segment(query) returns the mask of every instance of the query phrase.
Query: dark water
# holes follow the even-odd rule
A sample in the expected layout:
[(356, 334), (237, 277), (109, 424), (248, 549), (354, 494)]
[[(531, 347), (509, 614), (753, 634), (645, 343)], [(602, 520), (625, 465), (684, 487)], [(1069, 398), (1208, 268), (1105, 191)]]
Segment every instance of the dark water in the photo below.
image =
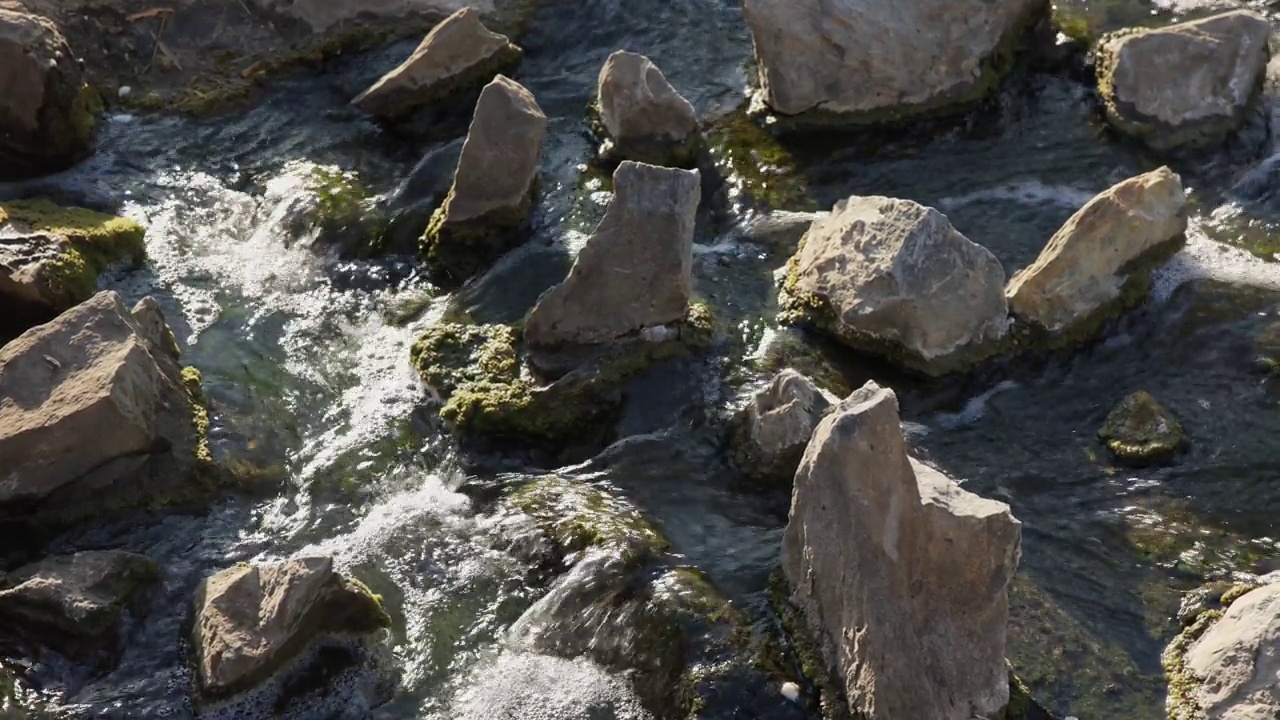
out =
[[(583, 174), (592, 151), (583, 114), (604, 57), (619, 47), (647, 53), (706, 118), (740, 105), (751, 48), (738, 3), (719, 0), (544, 2), (521, 39), (527, 57), (517, 74), (551, 119), (542, 168), (543, 195), (529, 242), (471, 290), (433, 300), (412, 259), (344, 263), (313, 252), (288, 229), (304, 198), (309, 162), (355, 171), (372, 191), (387, 192), (435, 143), (391, 138), (347, 109), (346, 101), (406, 52), (408, 45), (334, 65), (323, 75), (281, 81), (251, 112), (214, 120), (113, 118), (98, 155), (78, 169), (39, 184), (69, 200), (118, 210), (147, 224), (151, 267), (107, 282), (130, 298), (159, 296), (190, 363), (202, 369), (215, 410), (213, 440), (222, 459), (284, 481), (263, 499), (231, 499), (199, 517), (179, 516), (88, 530), (63, 538), (54, 551), (116, 546), (144, 553), (164, 564), (167, 580), (145, 624), (132, 628), (120, 669), (103, 678), (52, 662), (34, 672), (74, 715), (135, 718), (188, 717), (183, 625), (194, 586), (203, 576), (237, 562), (326, 550), (385, 596), (392, 615), (399, 686), (392, 702), (372, 712), (354, 684), (330, 700), (343, 718), (587, 718), (607, 704), (620, 717), (642, 717), (624, 682), (585, 661), (558, 661), (508, 648), (503, 633), (538, 596), (522, 582), (527, 569), (504, 549), (503, 529), (455, 489), (466, 479), (447, 439), (438, 435), (408, 362), (408, 344), (452, 302), (480, 319), (514, 320), (564, 269), (603, 212), (610, 196)], [(1218, 572), (1277, 569), (1280, 531), (1280, 378), (1259, 370), (1255, 337), (1280, 317), (1280, 267), (1234, 246), (1269, 234), (1268, 118), (1262, 117), (1244, 139), (1211, 153), (1172, 160), (1198, 201), (1189, 247), (1159, 276), (1153, 301), (1111, 325), (1097, 344), (1067, 353), (995, 364), (959, 378), (922, 383), (830, 347), (819, 356), (845, 390), (873, 377), (897, 389), (917, 449), (977, 492), (1008, 501), (1024, 524), (1023, 572), (1016, 590), (1011, 660), (1054, 710), (1082, 718), (1161, 719), (1164, 690), (1157, 665), (1179, 592)], [(606, 481), (655, 520), (681, 553), (754, 617), (764, 618), (764, 581), (775, 565), (789, 498), (740, 492), (722, 445), (722, 420), (767, 373), (745, 356), (772, 340), (773, 278), (788, 253), (740, 241), (733, 215), (702, 218), (695, 261), (697, 293), (713, 304), (725, 335), (715, 354), (648, 372), (631, 386), (619, 444), (574, 473)], [(1088, 90), (1066, 77), (1024, 72), (979, 113), (923, 136), (817, 136), (789, 143), (814, 201), (824, 207), (849, 194), (891, 194), (938, 206), (970, 238), (991, 247), (1010, 273), (1030, 262), (1055, 229), (1096, 191), (1162, 162), (1115, 140), (1100, 127)], [(1150, 390), (1182, 420), (1191, 448), (1171, 466), (1137, 470), (1114, 467), (1093, 436), (1111, 406), (1136, 389)], [(1142, 2), (1068, 2), (1105, 28), (1166, 19)], [(404, 328), (386, 323), (386, 314), (417, 300), (427, 311)], [(1243, 196), (1228, 191), (1257, 166)]]

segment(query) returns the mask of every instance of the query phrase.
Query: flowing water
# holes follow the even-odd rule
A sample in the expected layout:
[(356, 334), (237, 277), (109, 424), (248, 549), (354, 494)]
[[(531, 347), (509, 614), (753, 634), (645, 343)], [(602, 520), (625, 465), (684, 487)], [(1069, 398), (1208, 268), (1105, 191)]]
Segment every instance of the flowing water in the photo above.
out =
[[(500, 523), (460, 488), (495, 482), (495, 471), (515, 468), (510, 458), (494, 458), (469, 476), (435, 423), (407, 359), (412, 339), (453, 307), (482, 320), (513, 321), (560, 275), (607, 206), (609, 194), (584, 171), (592, 152), (584, 112), (602, 61), (618, 47), (647, 53), (706, 118), (739, 106), (749, 72), (750, 42), (738, 3), (727, 0), (545, 0), (520, 41), (527, 55), (515, 77), (534, 92), (551, 122), (543, 154), (542, 195), (528, 243), (458, 298), (434, 297), (411, 257), (345, 262), (313, 250), (291, 222), (306, 204), (305, 177), (315, 164), (353, 171), (373, 191), (388, 192), (434, 144), (390, 137), (346, 108), (347, 100), (407, 52), (408, 44), (334, 64), (323, 74), (279, 81), (251, 111), (211, 120), (115, 116), (106, 124), (97, 156), (68, 173), (23, 186), (0, 187), (4, 195), (39, 193), (128, 215), (148, 225), (149, 267), (103, 280), (132, 301), (150, 293), (160, 299), (189, 363), (201, 369), (214, 409), (212, 439), (220, 459), (280, 485), (221, 503), (204, 514), (98, 526), (65, 536), (52, 550), (125, 547), (163, 564), (167, 576), (146, 623), (133, 628), (119, 668), (102, 678), (83, 668), (38, 665), (30, 675), (73, 716), (137, 718), (188, 717), (189, 674), (183, 637), (192, 590), (202, 577), (235, 563), (327, 551), (385, 597), (393, 618), (397, 686), (390, 702), (375, 709), (357, 678), (346, 678), (324, 702), (334, 718), (646, 718), (624, 679), (588, 662), (538, 656), (509, 641), (507, 631), (538, 598)], [(1268, 116), (1221, 151), (1173, 161), (1196, 201), (1189, 246), (1159, 274), (1151, 301), (1112, 324), (1098, 343), (1067, 352), (995, 363), (961, 377), (924, 382), (821, 344), (826, 380), (845, 392), (872, 377), (898, 390), (911, 440), (922, 453), (978, 493), (1008, 501), (1024, 524), (1024, 565), (1015, 590), (1011, 661), (1054, 711), (1083, 718), (1163, 718), (1159, 656), (1181, 591), (1218, 572), (1275, 570), (1280, 559), (1280, 378), (1259, 366), (1256, 337), (1280, 323), (1280, 266), (1263, 258), (1280, 216)], [(726, 337), (713, 354), (655, 369), (633, 382), (616, 445), (586, 465), (564, 471), (603, 480), (651, 517), (681, 554), (754, 619), (766, 619), (765, 580), (776, 565), (789, 497), (742, 492), (722, 444), (722, 419), (768, 374), (746, 356), (785, 335), (772, 328), (774, 275), (789, 251), (747, 242), (737, 228), (751, 212), (733, 203), (700, 221), (695, 258), (696, 292), (714, 307)], [(979, 112), (927, 136), (812, 136), (790, 149), (819, 207), (851, 194), (892, 194), (937, 206), (969, 237), (993, 249), (1010, 274), (1030, 262), (1053, 231), (1095, 192), (1161, 162), (1104, 134), (1088, 90), (1067, 77), (1030, 72), (1014, 78)], [(1148, 389), (1179, 416), (1190, 435), (1191, 449), (1170, 466), (1136, 470), (1113, 467), (1093, 436), (1106, 414), (1126, 393)], [(1169, 18), (1137, 0), (1067, 3), (1100, 29)], [(408, 324), (392, 323), (407, 305), (424, 309)], [(238, 708), (247, 716), (269, 717), (270, 706)]]

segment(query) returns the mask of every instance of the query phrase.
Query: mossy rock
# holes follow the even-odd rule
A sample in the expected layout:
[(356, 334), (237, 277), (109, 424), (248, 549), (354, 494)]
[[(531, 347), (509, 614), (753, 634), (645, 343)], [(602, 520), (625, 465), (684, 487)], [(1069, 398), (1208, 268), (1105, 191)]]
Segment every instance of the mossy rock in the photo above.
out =
[(669, 548), (669, 543), (659, 530), (632, 505), (598, 487), (579, 481), (552, 475), (531, 481), (510, 493), (506, 500), (512, 507), (529, 516), (554, 548), (556, 556), (560, 559), (587, 549), (612, 547), (630, 554), (635, 558), (656, 559)]
[(419, 245), (421, 257), (426, 261), (433, 279), (442, 284), (454, 287), (485, 271), (503, 255), (524, 241), (523, 231), (527, 226), (531, 207), (538, 185), (536, 179), (528, 193), (517, 206), (497, 208), (478, 217), (456, 222), (449, 220), (447, 210), (454, 193), (452, 187), (442, 205), (434, 212)]
[(790, 151), (770, 132), (739, 109), (714, 121), (705, 129), (707, 150), (714, 165), (725, 179), (731, 199), (742, 201), (754, 209), (775, 210), (813, 211), (819, 208), (808, 192), (807, 181)]
[(370, 193), (354, 172), (344, 171), (334, 167), (316, 166), (309, 173), (306, 180), (307, 188), (316, 196), (316, 209), (309, 222), (316, 232), (316, 244), (337, 247), (344, 256), (373, 257), (387, 250), (384, 236), (389, 222), (384, 212), (371, 202)]
[(140, 264), (146, 260), (145, 228), (135, 221), (78, 207), (64, 207), (45, 199), (0, 201), (0, 226), (10, 223), (21, 231), (43, 233), (67, 238), (67, 250), (48, 266), (51, 272), (50, 283), (63, 309), (73, 306), (91, 297), (95, 293), (98, 275), (117, 262)]
[(198, 473), (206, 477), (217, 477), (217, 468), (209, 444), (209, 432), (210, 424), (208, 399), (203, 388), (203, 378), (201, 372), (195, 367), (188, 366), (182, 368), (181, 377), (191, 403), (193, 428), (196, 435), (195, 458)]
[(1142, 463), (1166, 459), (1173, 455), (1185, 441), (1182, 427), (1173, 414), (1161, 405), (1148, 392), (1140, 391), (1127, 397), (1110, 413), (1098, 434), (1108, 447), (1119, 459), (1131, 462)]
[(445, 323), (430, 328), (415, 342), (410, 351), (411, 362), (424, 382), (442, 397), (449, 397), (462, 386), (472, 383), (504, 384), (516, 382), (519, 378), (519, 361), (517, 351), (517, 333), (512, 327), (504, 325), (470, 325), (455, 323)]

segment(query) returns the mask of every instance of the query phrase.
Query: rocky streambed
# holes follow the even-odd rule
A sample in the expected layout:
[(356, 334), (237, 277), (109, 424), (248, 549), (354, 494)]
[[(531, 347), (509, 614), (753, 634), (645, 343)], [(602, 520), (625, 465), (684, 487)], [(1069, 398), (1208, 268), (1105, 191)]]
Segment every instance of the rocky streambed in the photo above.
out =
[(1236, 718), (1276, 714), (1277, 416), (1280, 334), (1270, 51), (1273, 17), (1240, 3), (1044, 2), (687, 3), (177, 2), (161, 7), (0, 0), (0, 291), (0, 715), (17, 717), (576, 718)]

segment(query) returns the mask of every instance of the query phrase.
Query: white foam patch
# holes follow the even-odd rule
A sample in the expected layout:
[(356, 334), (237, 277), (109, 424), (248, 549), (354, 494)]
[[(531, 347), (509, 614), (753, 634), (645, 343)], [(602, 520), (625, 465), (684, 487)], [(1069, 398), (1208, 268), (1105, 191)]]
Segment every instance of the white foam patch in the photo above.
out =
[(462, 690), (454, 697), (450, 711), (438, 720), (495, 720), (501, 718), (518, 718), (522, 720), (651, 720), (652, 716), (646, 712), (625, 681), (585, 659), (568, 660), (530, 653), (505, 652), (477, 667), (461, 683)]
[(983, 393), (969, 400), (959, 412), (953, 413), (938, 413), (934, 418), (933, 422), (942, 429), (951, 430), (970, 426), (976, 423), (985, 415), (987, 404), (991, 398), (1000, 393), (1015, 389), (1019, 387), (1017, 383), (1007, 379)]
[(941, 209), (947, 211), (973, 204), (993, 202), (1011, 202), (1029, 205), (1054, 205), (1072, 210), (1080, 208), (1096, 195), (1096, 191), (1060, 185), (1048, 185), (1036, 180), (1031, 180), (976, 191), (959, 196), (943, 198), (938, 203)]
[(1194, 217), (1188, 225), (1186, 246), (1163, 267), (1153, 273), (1151, 298), (1158, 303), (1166, 301), (1179, 286), (1191, 280), (1206, 278), (1233, 284), (1252, 286), (1280, 291), (1280, 267), (1275, 263), (1267, 262), (1242, 249), (1217, 242), (1207, 237), (1203, 227), (1206, 220)]

